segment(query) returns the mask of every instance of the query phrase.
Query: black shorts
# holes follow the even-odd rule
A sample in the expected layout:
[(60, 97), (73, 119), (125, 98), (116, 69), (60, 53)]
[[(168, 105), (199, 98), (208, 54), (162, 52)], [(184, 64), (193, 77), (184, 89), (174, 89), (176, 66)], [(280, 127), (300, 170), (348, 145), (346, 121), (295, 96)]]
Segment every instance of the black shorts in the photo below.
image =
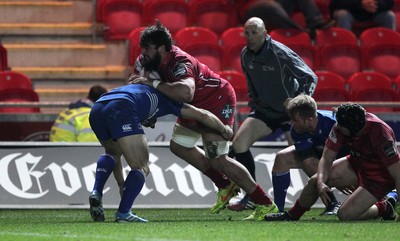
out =
[(266, 116), (257, 110), (253, 112), (248, 116), (261, 120), (262, 121), (274, 132), (279, 129), (280, 129), (285, 132), (289, 131), (291, 127), (290, 121), (290, 117), (288, 116), (281, 117), (277, 118), (270, 118)]

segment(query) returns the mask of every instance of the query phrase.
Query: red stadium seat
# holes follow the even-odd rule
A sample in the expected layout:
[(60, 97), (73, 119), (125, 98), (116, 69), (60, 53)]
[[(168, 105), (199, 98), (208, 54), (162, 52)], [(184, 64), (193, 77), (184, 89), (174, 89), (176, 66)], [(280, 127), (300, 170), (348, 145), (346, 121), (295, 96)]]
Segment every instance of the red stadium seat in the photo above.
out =
[(143, 16), (143, 7), (141, 3), (136, 1), (124, 0), (114, 0), (106, 3), (103, 8), (104, 30), (104, 38), (107, 40), (122, 40), (127, 39), (129, 34), (132, 30), (144, 25)]
[(359, 38), (360, 42), (360, 46), (364, 49), (375, 45), (398, 43), (400, 42), (400, 33), (397, 32), (390, 29), (385, 28), (381, 27), (377, 27), (375, 28), (371, 28), (364, 30), (361, 34)]
[(311, 41), (310, 36), (306, 33), (302, 31), (295, 29), (275, 29), (270, 32), (270, 36), (271, 36), (273, 40), (280, 42), (288, 47), (298, 54), (310, 68), (316, 70), (319, 64), (317, 52), (315, 48), (311, 45)]
[(300, 44), (307, 45), (311, 45), (311, 39), (309, 35), (305, 32), (297, 29), (292, 29), (288, 28), (286, 29), (278, 29), (272, 30), (269, 34), (272, 38), (273, 39), (286, 45)]
[(379, 72), (384, 74), (388, 76), (393, 79), (400, 74), (400, 43), (394, 43), (392, 44), (385, 44), (372, 46), (367, 49), (364, 54), (364, 58), (366, 61), (367, 66), (370, 70)]
[(230, 47), (229, 49), (225, 49), (223, 53), (222, 65), (222, 69), (227, 70), (233, 70), (241, 72), (242, 71), (241, 60), (241, 52), (244, 46), (240, 45), (235, 45), (237, 46)]
[(190, 1), (190, 15), (192, 18), (191, 23), (195, 26), (205, 27), (210, 29), (219, 35), (223, 33), (227, 29), (231, 27), (236, 27), (238, 24), (238, 18), (236, 14), (236, 9), (234, 5), (231, 1), (227, 0), (203, 0), (199, 1)]
[[(359, 72), (352, 75), (348, 80), (350, 96), (351, 100), (355, 102), (360, 101), (376, 101), (383, 102), (387, 101), (390, 102), (396, 100), (396, 95), (393, 89), (393, 83), (391, 79), (385, 75), (377, 72)], [(373, 112), (392, 112), (394, 108), (388, 107), (366, 107), (367, 110)]]
[(344, 78), (337, 74), (332, 72), (326, 71), (316, 71), (315, 73), (318, 77), (318, 83), (314, 92), (313, 97), (316, 101), (335, 101), (346, 102), (350, 100), (349, 93), (346, 88), (346, 82)]
[[(33, 90), (29, 89), (8, 88), (10, 89), (6, 89), (0, 90), (0, 102), (38, 102), (39, 100), (38, 94)], [(0, 108), (0, 113), (39, 113), (41, 109), (34, 107), (4, 107)]]
[(13, 89), (23, 89), (32, 90), (33, 88), (31, 79), (26, 76), (23, 74), (17, 72), (11, 71), (1, 71), (0, 74), (0, 90)]
[(204, 43), (198, 43), (200, 44), (195, 44), (187, 46), (182, 49), (194, 57), (198, 60), (203, 64), (207, 65), (212, 71), (216, 72), (222, 70), (223, 49), (219, 45)]
[(145, 27), (139, 27), (130, 32), (130, 33), (128, 36), (128, 53), (129, 65), (132, 66), (133, 66), (138, 55), (139, 56), (141, 54), (140, 41), (140, 37), (141, 31), (145, 29)]
[(4, 46), (1, 45), (1, 42), (0, 44), (0, 71), (4, 71), (8, 69), (9, 69), (8, 64), (8, 58), (7, 51), (4, 47)]
[(184, 49), (188, 46), (197, 44), (201, 43), (202, 44), (207, 44), (218, 45), (219, 43), (219, 39), (218, 35), (211, 30), (207, 28), (201, 27), (185, 27), (177, 32), (175, 35), (175, 39), (177, 46), (183, 49)]
[(342, 28), (330, 28), (330, 29), (318, 31), (316, 38), (316, 46), (318, 50), (321, 68), (329, 71), (334, 72), (340, 75), (346, 79), (350, 77), (354, 72), (360, 72), (363, 68), (361, 57), (362, 55), (360, 47), (358, 45), (357, 38), (352, 32)]
[(239, 45), (243, 47), (246, 45), (246, 42), (244, 34), (244, 28), (242, 27), (231, 27), (233, 28), (229, 28), (222, 33), (220, 37), (221, 42), (221, 46), (226, 50), (227, 50), (232, 47)]
[(229, 81), (235, 90), (236, 94), (237, 101), (249, 101), (247, 86), (246, 79), (243, 73), (242, 72), (234, 71), (221, 71), (217, 73), (223, 78)]
[(154, 24), (155, 19), (157, 19), (172, 33), (170, 34), (175, 34), (179, 30), (189, 25), (189, 6), (185, 0), (160, 0), (156, 1), (144, 1), (144, 5), (145, 13), (144, 15), (146, 18), (145, 22), (149, 24)]
[(246, 41), (244, 35), (244, 27), (233, 27), (235, 28), (230, 28), (225, 31), (221, 35), (220, 39), (221, 41), (221, 45), (224, 50), (223, 65), (223, 69), (230, 70), (242, 71), (240, 57), (241, 59), (241, 51), (246, 44)]
[(206, 65), (215, 72), (222, 70), (223, 49), (219, 44), (219, 40), (218, 36), (214, 32), (209, 29), (201, 27), (187, 27), (182, 29), (175, 34), (175, 39), (177, 46), (199, 60), (202, 63)]
[(315, 41), (315, 45), (318, 49), (319, 48), (325, 47), (334, 44), (348, 44), (357, 45), (357, 40), (358, 42), (356, 35), (352, 32), (348, 30), (341, 28), (335, 27), (334, 27), (324, 30), (319, 30), (317, 33)]
[(400, 74), (400, 33), (394, 31), (389, 29), (383, 28), (375, 28), (366, 30), (361, 34), (360, 38), (360, 42), (363, 52), (363, 58), (365, 61), (366, 68), (369, 68), (370, 70), (380, 72), (388, 76), (393, 79)]

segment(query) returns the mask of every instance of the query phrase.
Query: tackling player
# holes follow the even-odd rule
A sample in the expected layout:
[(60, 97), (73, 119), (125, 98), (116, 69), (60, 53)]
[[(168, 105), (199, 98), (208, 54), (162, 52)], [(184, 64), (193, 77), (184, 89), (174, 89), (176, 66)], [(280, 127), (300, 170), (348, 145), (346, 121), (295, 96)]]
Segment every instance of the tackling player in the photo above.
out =
[[(199, 108), (205, 109), (213, 113), (225, 124), (232, 126), (234, 122), (234, 111), (236, 107), (236, 98), (234, 90), (228, 81), (222, 78), (192, 56), (173, 45), (170, 32), (158, 22), (153, 26), (148, 27), (142, 32), (140, 43), (143, 52), (137, 59), (135, 65), (135, 73), (138, 74), (144, 70), (149, 71), (157, 71), (163, 81), (148, 79), (144, 81), (135, 81), (133, 77), (132, 82), (143, 83), (153, 86), (172, 99), (189, 103)], [(243, 188), (253, 201), (258, 205), (256, 209), (247, 219), (263, 219), (264, 214), (278, 211), (277, 207), (254, 180), (243, 165), (228, 157), (229, 145), (220, 135), (202, 126), (197, 122), (179, 118), (173, 131), (170, 148), (173, 153), (195, 167), (211, 179), (219, 189), (217, 201), (211, 209), (211, 213), (219, 213), (226, 205), (233, 196), (237, 195), (239, 187)], [(203, 142), (204, 151), (195, 145), (201, 136)]]

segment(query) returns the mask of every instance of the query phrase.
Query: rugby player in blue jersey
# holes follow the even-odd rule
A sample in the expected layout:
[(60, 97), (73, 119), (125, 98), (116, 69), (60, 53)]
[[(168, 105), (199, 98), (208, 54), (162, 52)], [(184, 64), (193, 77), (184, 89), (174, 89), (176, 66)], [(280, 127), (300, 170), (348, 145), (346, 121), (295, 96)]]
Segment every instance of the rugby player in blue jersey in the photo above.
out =
[[(272, 171), (272, 178), (274, 193), (274, 200), (280, 211), (284, 211), (285, 202), (287, 191), (291, 181), (290, 174), (290, 169), (301, 168), (310, 177), (314, 175), (317, 171), (318, 164), (322, 154), (325, 142), (328, 137), (332, 127), (336, 122), (336, 118), (333, 111), (321, 110), (317, 110), (317, 105), (314, 99), (307, 95), (299, 95), (289, 101), (287, 107), (287, 111), (291, 120), (291, 135), (294, 144), (278, 152), (275, 158), (274, 165)], [(340, 205), (332, 192), (330, 192), (330, 203), (322, 214), (325, 215), (336, 215)], [(345, 148), (339, 152), (338, 157), (345, 156), (347, 152)]]
[[(195, 120), (207, 127), (213, 129), (217, 134), (221, 134), (224, 139), (229, 140), (233, 137), (233, 131), (229, 126), (225, 125), (214, 115), (208, 111), (193, 106), (188, 104), (174, 101), (168, 98), (154, 88), (147, 85), (139, 84), (129, 84), (112, 90), (104, 94), (97, 100), (92, 109), (89, 118), (91, 127), (105, 150), (105, 154), (100, 156), (97, 162), (96, 173), (96, 178), (93, 190), (90, 194), (89, 198), (91, 218), (95, 221), (104, 221), (105, 219), (102, 203), (103, 188), (107, 180), (113, 171), (118, 184), (121, 188), (121, 200), (115, 216), (115, 221), (120, 222), (147, 222), (149, 221), (132, 213), (131, 210), (134, 201), (139, 194), (145, 182), (145, 177), (149, 172), (148, 161), (149, 163), (149, 152), (147, 142), (142, 125), (147, 126), (155, 125), (153, 121), (158, 117), (170, 114), (187, 119)], [(124, 181), (122, 173), (121, 157), (123, 155), (131, 170)]]

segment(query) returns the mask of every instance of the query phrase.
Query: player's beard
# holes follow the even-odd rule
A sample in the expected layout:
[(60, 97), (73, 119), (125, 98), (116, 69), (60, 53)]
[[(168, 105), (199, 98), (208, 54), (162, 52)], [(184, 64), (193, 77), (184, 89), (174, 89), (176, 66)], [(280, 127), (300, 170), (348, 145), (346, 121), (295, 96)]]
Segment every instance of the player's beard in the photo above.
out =
[(161, 57), (160, 53), (156, 53), (153, 59), (150, 60), (145, 62), (143, 66), (146, 71), (158, 71), (159, 67), (161, 63)]

